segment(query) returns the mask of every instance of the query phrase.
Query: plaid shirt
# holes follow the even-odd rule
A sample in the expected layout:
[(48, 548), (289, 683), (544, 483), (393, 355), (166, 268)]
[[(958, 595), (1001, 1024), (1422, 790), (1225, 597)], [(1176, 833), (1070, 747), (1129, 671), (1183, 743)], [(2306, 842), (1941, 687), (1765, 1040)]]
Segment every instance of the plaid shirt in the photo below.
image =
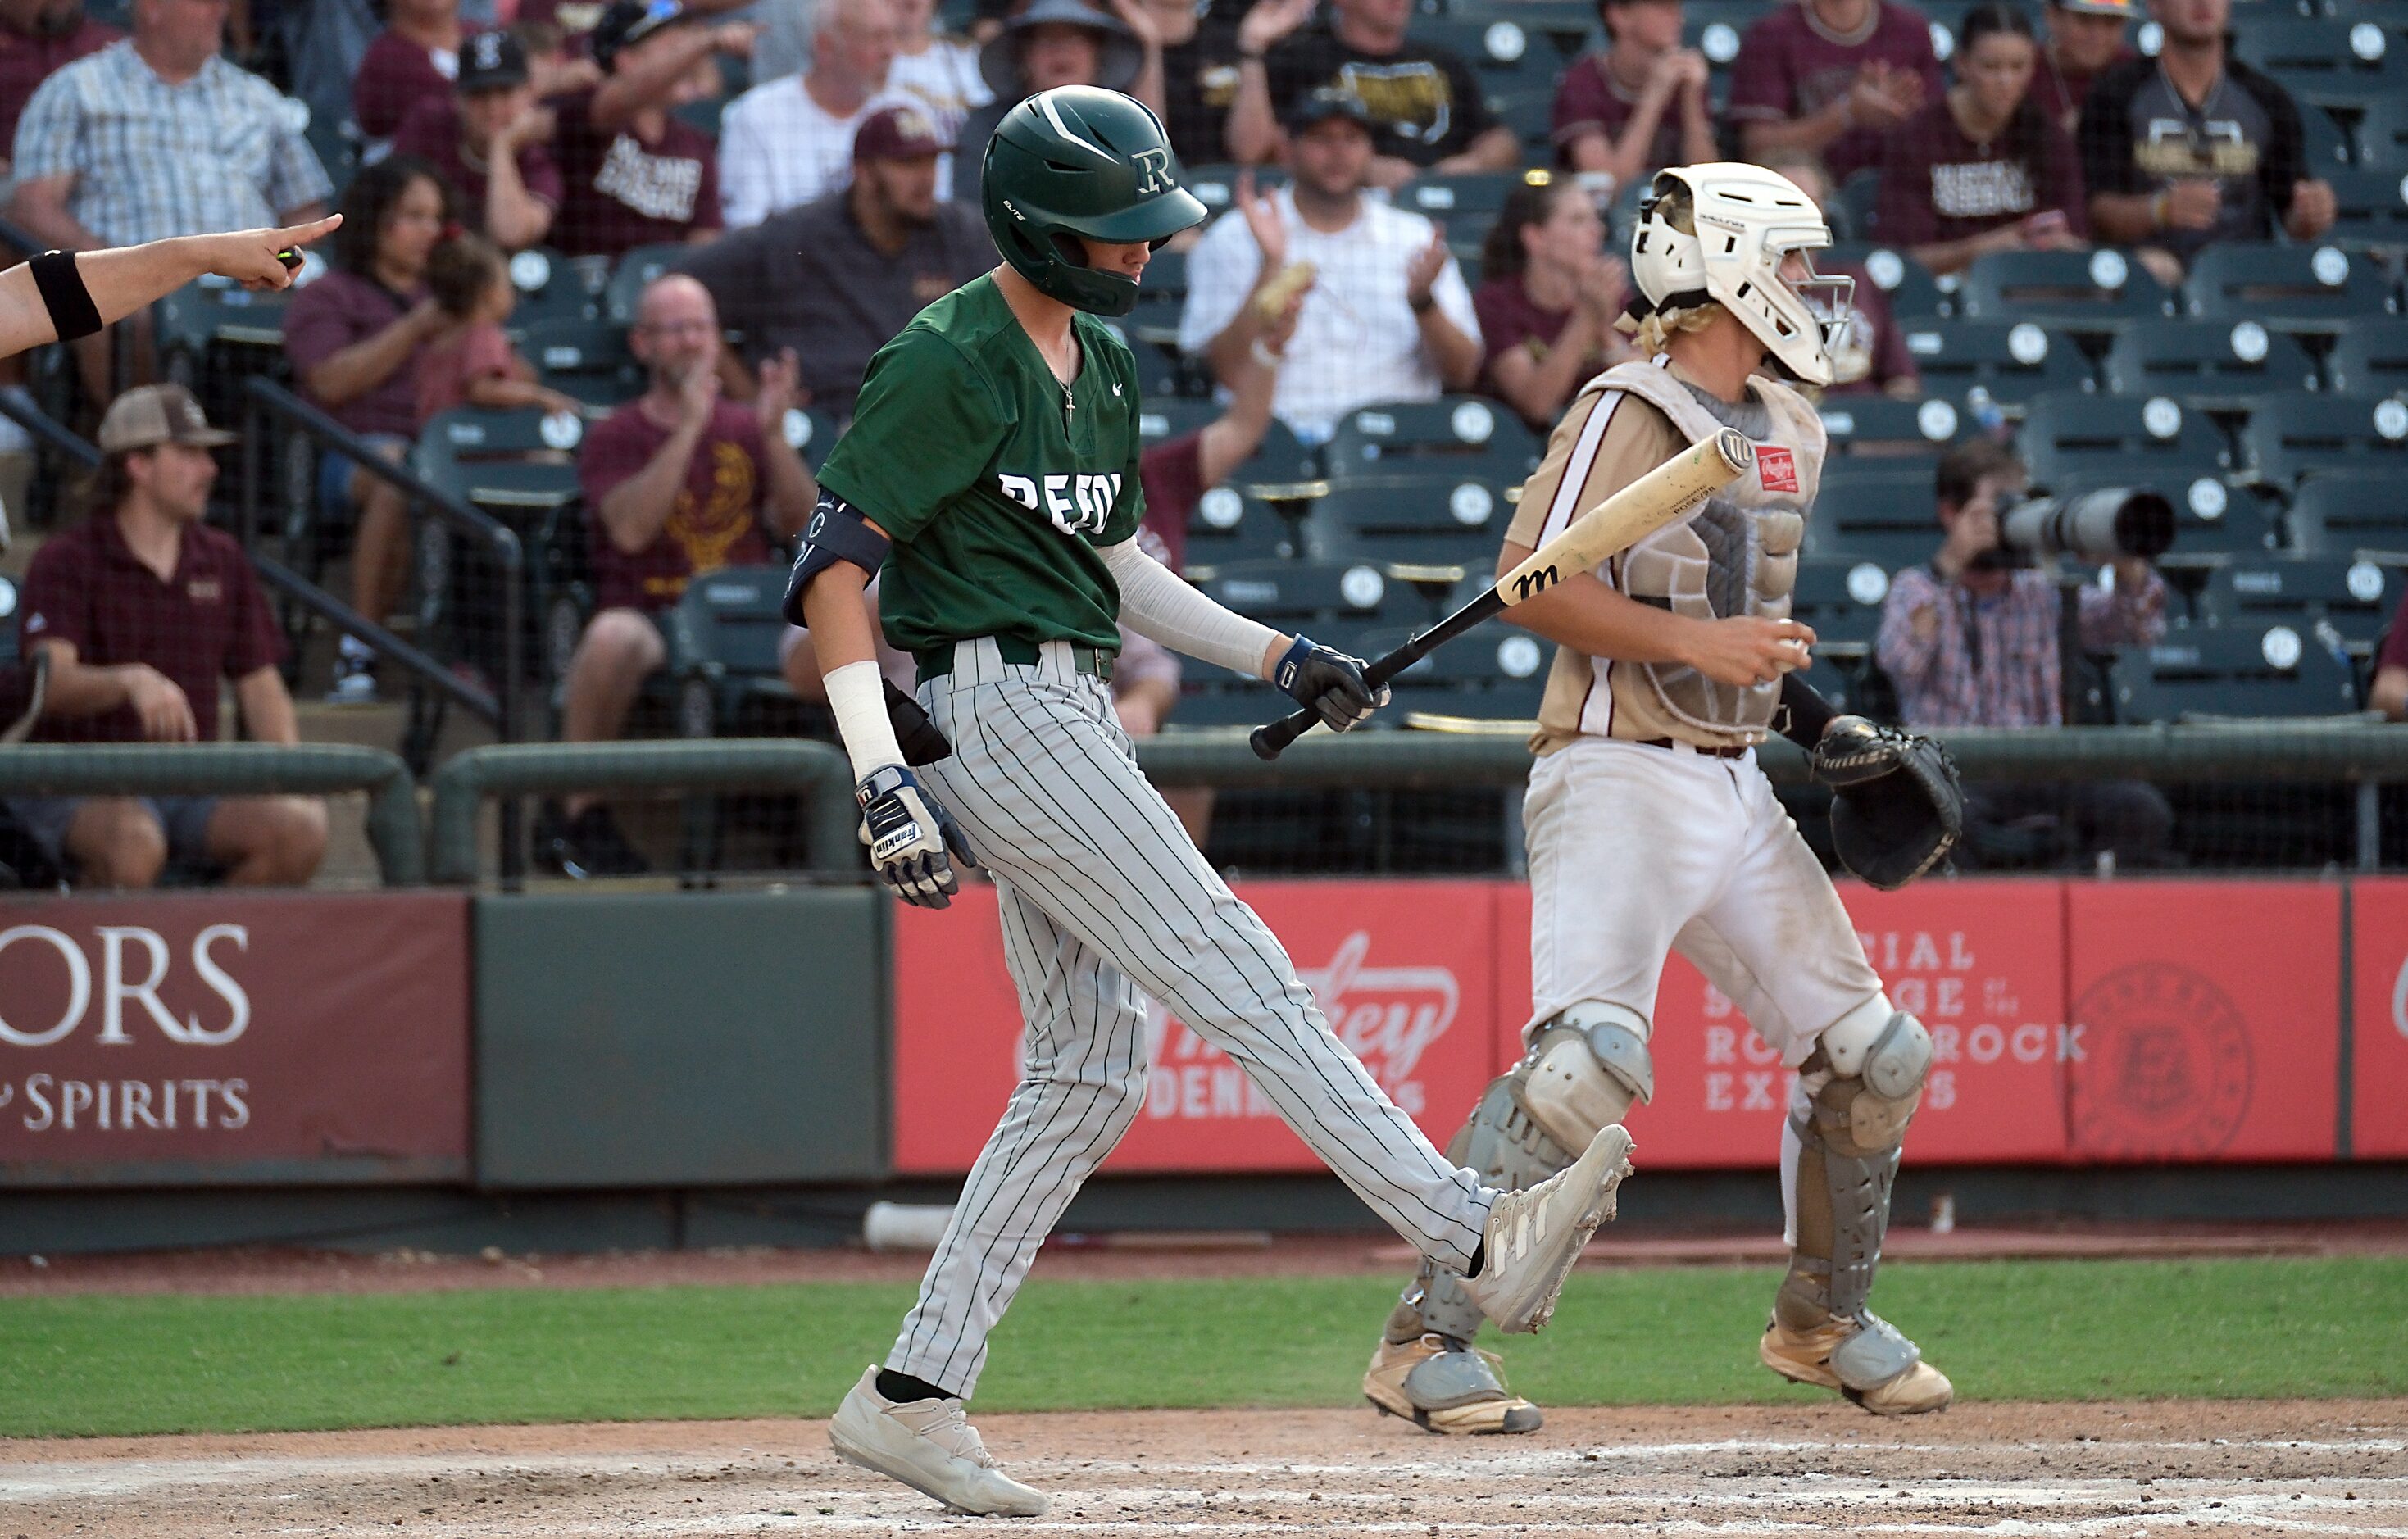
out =
[(297, 107), (263, 80), (215, 56), (183, 84), (169, 86), (139, 57), (129, 39), (59, 69), (36, 91), (19, 123), (13, 160), (18, 182), (71, 175), (67, 213), (108, 245), (136, 244), (179, 235), (222, 232), (274, 225), (285, 212), (331, 198), (332, 184), (296, 126)]
[[(1985, 597), (1941, 578), (1926, 564), (1897, 573), (1885, 599), (1876, 647), (1877, 659), (1898, 691), (1903, 720), (1914, 727), (2056, 725), (2061, 720), (2062, 702), (2058, 628), (2061, 610), (2058, 590), (2049, 578), (2033, 570), (2015, 571), (2004, 591)], [(2080, 594), (2080, 628), (2084, 648), (2094, 650), (2154, 641), (2163, 634), (2167, 586), (2156, 573), (2137, 594), (2084, 586)], [(1917, 637), (1912, 617), (1928, 607), (1938, 620), (1928, 638)]]

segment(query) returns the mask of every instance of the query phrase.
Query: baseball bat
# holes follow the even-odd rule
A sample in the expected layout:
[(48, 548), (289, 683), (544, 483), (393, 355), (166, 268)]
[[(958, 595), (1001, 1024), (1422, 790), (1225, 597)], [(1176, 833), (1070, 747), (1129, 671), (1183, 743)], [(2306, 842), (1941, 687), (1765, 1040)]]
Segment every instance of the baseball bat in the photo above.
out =
[[(1575, 519), (1566, 530), (1498, 578), (1489, 590), (1366, 666), (1364, 679), (1375, 691), (1438, 648), (1484, 620), (1555, 586), (1567, 576), (1589, 570), (1688, 514), (1712, 494), (1755, 464), (1755, 447), (1742, 434), (1727, 428), (1689, 448)], [(1321, 719), (1312, 708), (1300, 707), (1284, 718), (1254, 729), (1249, 740), (1254, 752), (1264, 761), (1273, 760)]]

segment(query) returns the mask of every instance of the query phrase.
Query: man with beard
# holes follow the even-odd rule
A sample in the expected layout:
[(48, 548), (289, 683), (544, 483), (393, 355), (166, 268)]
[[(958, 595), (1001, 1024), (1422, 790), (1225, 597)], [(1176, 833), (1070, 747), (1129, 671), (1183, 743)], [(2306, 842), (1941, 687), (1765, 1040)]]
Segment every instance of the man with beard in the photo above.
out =
[(896, 105), (870, 114), (857, 131), (849, 187), (728, 235), (687, 258), (681, 267), (709, 288), (727, 326), (742, 332), (748, 365), (790, 350), (800, 363), (800, 382), (809, 403), (840, 418), (848, 415), (871, 355), (927, 304), (993, 265), (996, 252), (975, 207), (937, 201), (938, 159), (953, 149), (925, 110)]

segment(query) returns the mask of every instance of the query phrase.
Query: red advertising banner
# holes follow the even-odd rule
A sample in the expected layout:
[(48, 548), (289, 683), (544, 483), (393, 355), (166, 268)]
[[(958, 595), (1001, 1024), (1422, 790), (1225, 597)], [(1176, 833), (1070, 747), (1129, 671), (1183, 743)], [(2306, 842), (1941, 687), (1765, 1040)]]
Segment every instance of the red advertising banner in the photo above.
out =
[(467, 1172), (469, 1109), (468, 898), (452, 893), (240, 895), (218, 892), (101, 899), (47, 897), (0, 903), (0, 1181), (17, 1184), (251, 1178), (279, 1180), (460, 1177)]
[[(1908, 1158), (1917, 1162), (2054, 1161), (2064, 1155), (2057, 1062), (2066, 1049), (2062, 886), (2054, 881), (2003, 879), (1929, 882), (1889, 894), (1850, 882), (1840, 888), (1864, 947), (1895, 1003), (1922, 1019), (1934, 1036), (1935, 1063), (1908, 1140)], [(1658, 994), (1653, 1047), (1657, 1087), (1654, 1103), (1634, 1109), (1628, 1121), (1645, 1164), (1657, 1168), (1772, 1168), (1776, 1163), (1792, 1075), (1729, 1001), (1678, 955), (1670, 959)], [(1508, 1034), (1519, 1029), (1530, 1010), (1526, 969), (1501, 962), (1500, 1013)], [(1500, 901), (1500, 939), (1512, 958), (1526, 958), (1529, 905), (1526, 889)]]
[(2351, 883), (2352, 956), (2352, 1153), (2360, 1158), (2408, 1158), (2408, 878), (2359, 879)]
[[(1468, 882), (1312, 882), (1245, 883), (1238, 891), (1283, 941), (1339, 1037), (1435, 1141), (1444, 1142), (1460, 1124), (1496, 1062), (1497, 884)], [(974, 889), (940, 915), (898, 909), (896, 929), (896, 1154), (899, 1172), (932, 1175), (966, 1171), (997, 1119), (1016, 1076), (1021, 1019), (1004, 962), (993, 889)], [(1145, 1106), (1105, 1168), (1110, 1171), (1290, 1172), (1321, 1168), (1233, 1062), (1158, 1005), (1148, 1027), (1152, 1060)]]
[(2067, 920), (2071, 1044), (2066, 1102), (2071, 1155), (2085, 1161), (2189, 1161), (2332, 1158), (2335, 1151), (2341, 977), (2340, 887), (2317, 882), (2120, 881), (2068, 884)]

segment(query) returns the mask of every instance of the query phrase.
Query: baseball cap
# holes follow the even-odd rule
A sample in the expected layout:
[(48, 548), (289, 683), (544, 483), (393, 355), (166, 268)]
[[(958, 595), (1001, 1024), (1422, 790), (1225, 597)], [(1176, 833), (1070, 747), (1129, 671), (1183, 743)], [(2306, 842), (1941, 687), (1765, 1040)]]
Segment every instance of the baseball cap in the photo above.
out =
[(105, 415), (97, 434), (97, 446), (105, 455), (151, 449), (168, 441), (191, 447), (215, 447), (237, 442), (236, 435), (211, 428), (199, 403), (186, 387), (170, 383), (137, 387), (117, 397)]
[(607, 72), (619, 50), (638, 42), (684, 19), (685, 11), (681, 0), (611, 0), (590, 34), (590, 50), (596, 64)]
[(474, 33), (465, 39), (459, 51), (456, 89), (465, 93), (509, 88), (526, 83), (531, 77), (524, 49), (514, 36), (503, 30)]
[(2110, 16), (2129, 20), (2136, 15), (2136, 8), (2131, 0), (2049, 0), (2050, 4), (2072, 13)]
[(1287, 114), (1284, 126), (1290, 133), (1301, 133), (1320, 123), (1335, 118), (1343, 118), (1369, 131), (1374, 125), (1367, 106), (1354, 91), (1335, 86), (1322, 86), (1297, 99)]
[(1143, 50), (1133, 34), (1116, 18), (1081, 0), (1034, 0), (980, 49), (979, 66), (982, 79), (1004, 102), (1014, 101), (1027, 93), (1019, 75), (1019, 39), (1029, 30), (1044, 24), (1066, 24), (1085, 27), (1097, 35), (1098, 59), (1097, 84), (1115, 90), (1126, 90), (1143, 67)]
[(952, 138), (943, 133), (925, 110), (908, 103), (881, 107), (867, 116), (857, 129), (853, 150), (853, 159), (901, 159), (939, 155), (955, 149)]

